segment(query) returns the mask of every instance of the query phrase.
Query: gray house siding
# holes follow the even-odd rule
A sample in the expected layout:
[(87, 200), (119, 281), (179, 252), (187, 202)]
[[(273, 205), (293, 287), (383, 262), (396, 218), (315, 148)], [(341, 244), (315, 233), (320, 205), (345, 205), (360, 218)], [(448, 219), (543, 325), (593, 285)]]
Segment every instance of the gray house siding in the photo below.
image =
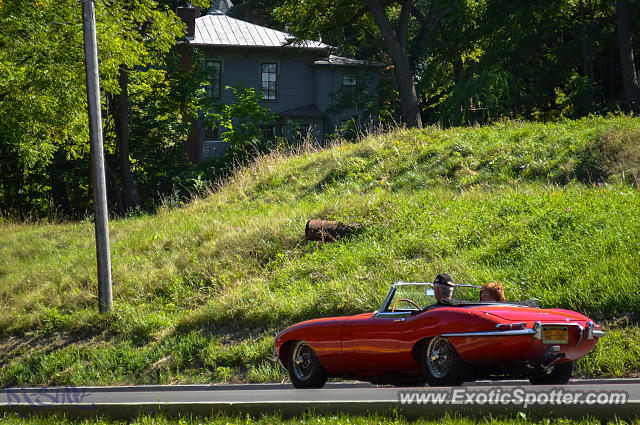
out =
[[(193, 34), (187, 36), (188, 43), (203, 49), (204, 61), (220, 61), (220, 102), (227, 104), (237, 101), (231, 90), (226, 90), (225, 86), (249, 88), (262, 92), (262, 63), (273, 63), (277, 65), (275, 99), (262, 99), (259, 103), (277, 115), (276, 134), (289, 138), (305, 135), (310, 130), (313, 137), (321, 140), (327, 133), (333, 133), (343, 120), (349, 120), (358, 114), (358, 108), (349, 106), (342, 110), (334, 110), (335, 96), (342, 90), (342, 73), (355, 71), (373, 76), (367, 80), (377, 83), (377, 68), (381, 65), (329, 55), (329, 47), (317, 41), (304, 41), (297, 47), (286, 45), (293, 37), (285, 33), (228, 17), (213, 7), (207, 15), (186, 23), (194, 27)], [(201, 122), (196, 122), (192, 146), (199, 146), (199, 160), (214, 156), (222, 156), (228, 145), (219, 141), (220, 134), (216, 135), (214, 131), (206, 131)]]
[(329, 95), (332, 91), (332, 86), (331, 81), (332, 73), (329, 69), (321, 67), (314, 67), (313, 71), (314, 77), (317, 83), (316, 96), (315, 94), (314, 100), (316, 104), (320, 110), (325, 110), (329, 107), (331, 103), (331, 99)]
[(209, 49), (205, 51), (205, 60), (219, 60), (222, 64), (221, 80), (222, 92), (221, 100), (225, 103), (230, 103), (235, 100), (233, 94), (230, 90), (224, 90), (224, 86), (240, 86), (244, 88), (254, 87), (257, 91), (261, 91), (261, 63), (276, 63), (278, 67), (276, 100), (262, 100), (261, 104), (276, 113), (280, 113), (305, 105), (314, 103), (314, 80), (311, 65), (315, 56), (314, 54), (302, 54), (295, 57), (264, 49), (239, 50), (230, 48), (228, 49)]
[[(354, 107), (336, 111), (326, 112), (334, 105), (336, 96), (343, 88), (343, 73), (357, 73), (357, 85), (373, 94), (377, 91), (378, 76), (376, 68), (366, 67), (313, 65), (318, 53), (295, 50), (289, 52), (285, 49), (274, 49), (206, 48), (204, 56), (205, 61), (213, 60), (221, 62), (221, 95), (220, 100), (224, 103), (233, 103), (235, 99), (231, 90), (225, 90), (227, 86), (261, 89), (261, 63), (277, 63), (277, 87), (275, 100), (260, 100), (261, 105), (282, 117), (281, 123), (283, 127), (278, 133), (284, 137), (293, 138), (296, 132), (296, 123), (299, 130), (306, 134), (304, 127), (313, 126), (312, 135), (320, 140), (324, 134), (337, 132), (342, 122), (356, 118), (365, 120), (370, 117), (357, 116), (363, 112)], [(202, 142), (201, 151), (202, 158), (222, 156), (228, 145), (215, 140), (206, 138), (204, 129), (199, 122), (199, 138)], [(288, 112), (308, 105), (316, 105), (319, 114), (315, 116), (286, 116)], [(286, 121), (292, 121), (294, 125), (287, 125)]]
[[(346, 89), (342, 83), (344, 73), (355, 73), (357, 76), (357, 90), (362, 90), (375, 97), (377, 90), (379, 78), (376, 68), (366, 67), (357, 68), (352, 66), (324, 66), (314, 66), (314, 74), (318, 88), (318, 92), (315, 98), (316, 103), (322, 111), (326, 111), (334, 105), (341, 90)], [(354, 106), (354, 107), (333, 111), (328, 115), (327, 122), (327, 131), (332, 132), (339, 126), (341, 121), (349, 120), (355, 118), (359, 118), (366, 121), (377, 118), (364, 116), (365, 111), (360, 110)], [(374, 109), (377, 109), (377, 100), (376, 103)]]
[[(310, 52), (284, 52), (280, 49), (248, 49), (226, 48), (205, 48), (204, 61), (221, 61), (221, 102), (229, 104), (236, 100), (231, 90), (225, 90), (227, 86), (247, 88), (252, 87), (257, 91), (261, 91), (261, 63), (277, 63), (277, 69), (276, 100), (261, 100), (260, 104), (280, 116), (284, 112), (315, 103), (315, 82), (312, 64), (318, 53)], [(199, 121), (197, 125), (200, 140), (202, 141), (200, 150), (202, 158), (222, 156), (228, 144), (212, 139), (206, 139), (203, 125)], [(299, 123), (299, 126), (312, 125), (314, 129), (313, 136), (320, 139), (326, 131), (323, 119), (314, 118), (302, 119), (297, 117), (288, 119)], [(279, 134), (289, 138), (294, 138), (294, 125), (280, 130)]]

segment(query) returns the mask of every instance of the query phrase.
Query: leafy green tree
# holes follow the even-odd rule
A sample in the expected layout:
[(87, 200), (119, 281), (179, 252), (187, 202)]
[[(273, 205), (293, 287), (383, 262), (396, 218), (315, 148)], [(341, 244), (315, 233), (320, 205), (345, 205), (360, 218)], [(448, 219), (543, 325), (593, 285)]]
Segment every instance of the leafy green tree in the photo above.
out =
[(613, 3), (596, 0), (556, 0), (522, 3), (503, 0), (466, 0), (448, 19), (430, 45), (417, 77), (419, 90), (428, 121), (457, 125), (490, 120), (500, 116), (507, 116), (540, 119), (553, 119), (561, 116), (576, 117), (615, 108), (615, 102), (620, 101), (620, 66), (611, 53), (616, 46)]
[(222, 140), (231, 143), (231, 150), (227, 154), (230, 160), (245, 160), (249, 158), (253, 150), (259, 149), (262, 141), (261, 126), (271, 123), (276, 119), (276, 114), (259, 104), (263, 94), (252, 88), (243, 88), (239, 86), (233, 87), (227, 86), (226, 90), (231, 90), (236, 100), (230, 104), (215, 103), (211, 104), (205, 119), (209, 126), (218, 126), (222, 132)]
[(0, 209), (12, 212), (23, 212), (32, 211), (36, 216), (47, 212), (49, 201), (40, 194), (51, 191), (51, 181), (47, 178), (48, 168), (55, 157), (74, 159), (84, 156), (88, 151), (88, 138), (83, 60), (81, 19), (79, 11), (80, 4), (69, 2), (42, 1), (36, 8), (32, 3), (21, 0), (13, 0), (0, 2), (0, 117)]
[[(399, 0), (393, 1), (371, 0), (356, 1), (350, 0), (321, 0), (310, 2), (301, 2), (297, 0), (285, 0), (284, 5), (276, 10), (277, 16), (289, 25), (289, 29), (300, 38), (318, 38), (324, 35), (329, 35), (328, 40), (340, 40), (345, 28), (356, 26), (361, 29), (371, 28), (371, 21), (382, 38), (386, 50), (393, 62), (403, 119), (409, 127), (422, 127), (422, 121), (414, 82), (415, 68), (418, 62), (418, 56), (431, 41), (435, 32), (446, 16), (452, 13), (458, 5), (459, 0), (441, 2), (437, 0)], [(417, 46), (412, 57), (409, 42)]]
[(282, 2), (278, 0), (238, 0), (233, 2), (234, 6), (229, 13), (232, 17), (266, 27), (285, 31), (285, 26), (280, 23), (273, 14), (273, 12)]
[[(0, 132), (0, 210), (13, 214), (43, 216), (53, 211), (82, 215), (90, 204), (90, 182), (88, 174), (88, 129), (83, 52), (81, 4), (72, 2), (39, 1), (37, 7), (23, 0), (5, 0), (0, 3)], [(97, 0), (96, 15), (101, 81), (105, 126), (105, 141), (115, 140), (115, 135), (127, 143), (131, 128), (128, 92), (141, 92), (129, 84), (133, 74), (150, 70), (166, 61), (176, 39), (184, 34), (184, 25), (168, 7), (151, 0), (133, 0), (113, 2)], [(107, 153), (120, 157), (115, 166), (109, 167), (113, 176), (119, 170), (129, 170), (132, 151), (145, 150), (140, 146), (130, 151), (128, 145), (121, 143)], [(111, 203), (127, 204), (118, 200), (119, 186), (124, 183), (128, 191), (133, 187), (131, 179), (116, 178), (112, 180)]]

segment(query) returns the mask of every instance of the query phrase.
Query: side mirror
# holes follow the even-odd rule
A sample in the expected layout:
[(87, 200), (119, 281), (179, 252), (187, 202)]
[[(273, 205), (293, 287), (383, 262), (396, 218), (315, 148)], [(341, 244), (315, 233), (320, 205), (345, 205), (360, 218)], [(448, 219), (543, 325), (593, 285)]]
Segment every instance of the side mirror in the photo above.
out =
[(426, 291), (426, 295), (429, 296), (435, 296), (434, 294), (434, 290), (432, 289), (427, 289)]

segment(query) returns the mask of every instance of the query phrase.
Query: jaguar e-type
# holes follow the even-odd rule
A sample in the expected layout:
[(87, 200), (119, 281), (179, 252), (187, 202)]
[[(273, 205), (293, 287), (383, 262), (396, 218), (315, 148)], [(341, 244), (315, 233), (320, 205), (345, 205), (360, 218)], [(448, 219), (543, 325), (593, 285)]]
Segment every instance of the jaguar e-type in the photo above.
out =
[(479, 288), (472, 285), (454, 285), (454, 293), (464, 297), (442, 299), (437, 303), (433, 297), (433, 283), (394, 283), (380, 309), (372, 313), (309, 320), (290, 326), (276, 337), (274, 356), (288, 372), (295, 388), (320, 388), (330, 376), (363, 380), (378, 384), (405, 385), (459, 385), (466, 381), (484, 379), (527, 378), (534, 384), (566, 384), (572, 375), (574, 362), (590, 352), (604, 333), (591, 319), (577, 312), (561, 309), (540, 309), (534, 300), (519, 302), (499, 302), (475, 301)]

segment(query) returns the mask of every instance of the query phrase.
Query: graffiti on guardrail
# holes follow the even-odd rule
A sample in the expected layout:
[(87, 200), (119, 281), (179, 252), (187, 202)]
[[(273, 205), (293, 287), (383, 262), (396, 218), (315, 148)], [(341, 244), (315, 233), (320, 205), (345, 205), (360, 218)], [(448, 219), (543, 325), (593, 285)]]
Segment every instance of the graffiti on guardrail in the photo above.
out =
[(7, 406), (16, 408), (17, 413), (25, 411), (37, 414), (43, 408), (53, 406), (58, 407), (69, 406), (86, 409), (91, 409), (95, 408), (95, 402), (89, 403), (87, 399), (92, 393), (83, 388), (72, 386), (51, 388), (47, 387), (39, 388), (6, 388), (1, 391), (6, 396)]

